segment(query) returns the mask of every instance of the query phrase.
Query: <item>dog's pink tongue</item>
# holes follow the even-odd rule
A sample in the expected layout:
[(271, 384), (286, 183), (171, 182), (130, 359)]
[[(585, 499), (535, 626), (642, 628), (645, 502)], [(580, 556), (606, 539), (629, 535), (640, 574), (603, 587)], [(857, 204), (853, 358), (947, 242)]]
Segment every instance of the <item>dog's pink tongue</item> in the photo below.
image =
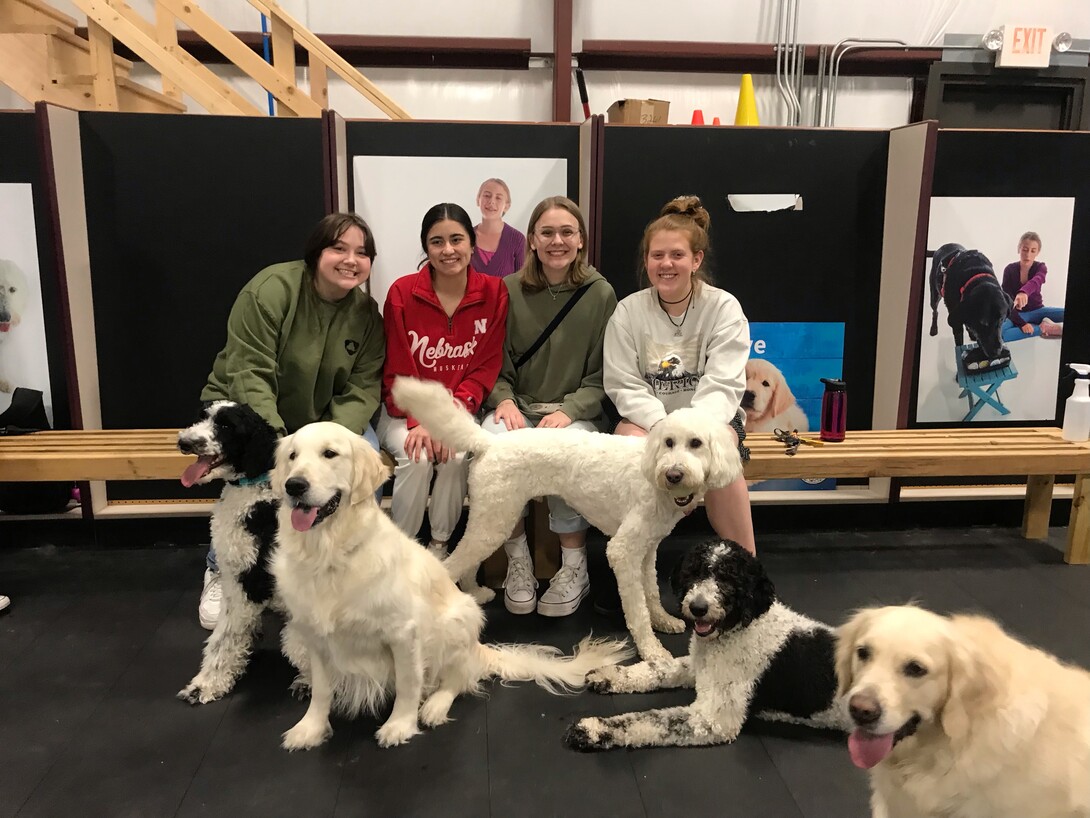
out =
[(181, 477), (181, 482), (186, 488), (191, 487), (211, 471), (213, 459), (208, 456), (201, 456), (193, 463), (185, 469)]
[(319, 510), (317, 506), (304, 508), (298, 507), (292, 509), (291, 514), (291, 520), (293, 528), (298, 531), (303, 532), (308, 531), (314, 524)]
[(848, 743), (851, 759), (856, 766), (862, 769), (870, 769), (882, 761), (893, 750), (894, 737), (892, 733), (877, 736), (861, 730), (855, 730), (849, 737)]
[(7, 332), (10, 330), (11, 326), (10, 322), (0, 322), (0, 332)]

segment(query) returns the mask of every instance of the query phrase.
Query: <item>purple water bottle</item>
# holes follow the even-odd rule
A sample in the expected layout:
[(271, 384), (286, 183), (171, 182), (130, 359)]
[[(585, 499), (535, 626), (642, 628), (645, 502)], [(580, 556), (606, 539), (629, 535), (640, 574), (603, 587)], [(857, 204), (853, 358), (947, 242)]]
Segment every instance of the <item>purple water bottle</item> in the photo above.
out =
[(839, 379), (821, 378), (821, 382), (825, 384), (825, 391), (822, 399), (820, 425), (820, 439), (827, 442), (841, 442), (845, 439), (847, 402), (846, 383)]

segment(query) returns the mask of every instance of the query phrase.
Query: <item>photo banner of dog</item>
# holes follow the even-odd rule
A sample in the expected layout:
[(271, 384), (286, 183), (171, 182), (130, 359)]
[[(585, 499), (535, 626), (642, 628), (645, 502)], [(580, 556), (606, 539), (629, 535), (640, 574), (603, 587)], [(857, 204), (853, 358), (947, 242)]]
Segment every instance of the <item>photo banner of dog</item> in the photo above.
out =
[[(824, 387), (820, 378), (842, 378), (845, 326), (843, 322), (754, 322), (750, 324), (751, 345), (750, 358), (746, 367), (747, 384), (743, 404), (747, 415), (746, 432), (756, 434), (773, 433), (776, 428), (817, 434), (820, 424), (820, 412)], [(831, 490), (836, 488), (836, 479), (827, 478), (818, 480), (784, 479), (760, 481), (751, 484), (751, 489), (764, 491)]]
[(934, 197), (931, 204), (917, 382), (916, 422), (940, 424), (1017, 421), (1053, 422), (1056, 418), (1074, 206), (1074, 198), (1010, 197)]
[(31, 184), (0, 183), (0, 413), (11, 404), (11, 394), (17, 386), (42, 391), (48, 421), (53, 424), (53, 406), (49, 379), (48, 360)]

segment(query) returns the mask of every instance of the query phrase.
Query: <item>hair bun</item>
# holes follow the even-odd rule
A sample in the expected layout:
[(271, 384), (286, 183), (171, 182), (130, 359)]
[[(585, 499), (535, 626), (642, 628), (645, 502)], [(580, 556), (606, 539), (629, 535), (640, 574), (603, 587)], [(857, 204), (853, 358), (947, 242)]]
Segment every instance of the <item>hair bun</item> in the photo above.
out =
[(710, 226), (710, 215), (703, 205), (699, 197), (694, 195), (683, 195), (670, 200), (662, 209), (660, 216), (666, 216), (674, 214), (691, 218), (703, 231), (708, 231)]

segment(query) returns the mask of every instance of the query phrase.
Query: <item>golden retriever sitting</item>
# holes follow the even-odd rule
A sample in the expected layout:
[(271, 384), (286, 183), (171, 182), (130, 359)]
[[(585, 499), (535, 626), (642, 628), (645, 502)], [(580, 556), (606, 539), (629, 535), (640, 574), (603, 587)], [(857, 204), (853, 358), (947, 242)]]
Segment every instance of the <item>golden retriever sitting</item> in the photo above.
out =
[(781, 371), (767, 360), (750, 358), (746, 365), (746, 387), (741, 404), (746, 413), (745, 429), (747, 433), (773, 432), (776, 428), (806, 432), (809, 428), (807, 416), (798, 404)]
[(283, 746), (290, 750), (317, 747), (332, 733), (328, 716), (334, 708), (350, 716), (379, 710), (393, 692), (393, 712), (375, 735), (382, 747), (401, 744), (419, 732), (419, 725), (434, 726), (445, 723), (451, 703), (459, 694), (480, 692), (482, 680), (495, 676), (505, 680), (534, 681), (551, 692), (568, 691), (581, 687), (589, 670), (625, 660), (632, 652), (623, 642), (585, 639), (570, 658), (551, 647), (527, 645), (482, 645), (479, 640), (485, 615), (471, 597), (459, 591), (440, 561), (418, 543), (404, 535), (375, 502), (373, 493), (388, 477), (387, 467), (364, 439), (336, 423), (311, 424), (280, 441), (272, 477), (273, 493), (280, 499), (278, 545), (270, 567), (290, 617), (283, 632), (285, 655), (310, 678), (311, 702), (303, 718), (283, 735)]
[(850, 716), (856, 728), (849, 738), (850, 757), (857, 766), (870, 770), (873, 818), (1088, 818), (1090, 814), (1090, 674), (1015, 640), (993, 622), (980, 616), (942, 616), (914, 607), (887, 607), (863, 610), (839, 630), (836, 660), (840, 694), (849, 696)]

